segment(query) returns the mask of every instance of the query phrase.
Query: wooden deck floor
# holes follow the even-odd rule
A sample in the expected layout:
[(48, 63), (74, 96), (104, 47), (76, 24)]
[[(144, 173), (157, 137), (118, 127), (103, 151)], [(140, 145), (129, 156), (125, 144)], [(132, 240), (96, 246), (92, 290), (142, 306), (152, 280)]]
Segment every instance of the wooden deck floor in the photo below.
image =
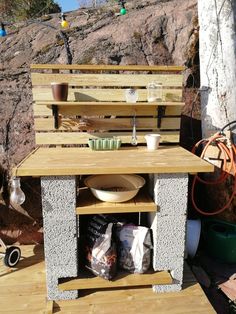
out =
[(4, 266), (1, 260), (0, 265), (0, 313), (13, 314), (18, 314), (22, 313), (26, 314), (49, 313), (53, 306), (53, 313), (80, 314), (111, 314), (115, 313), (130, 314), (141, 314), (184, 313), (202, 313), (206, 314), (215, 313), (203, 292), (200, 286), (195, 280), (190, 271), (186, 269), (184, 289), (180, 292), (176, 293), (167, 293), (159, 294), (153, 293), (150, 287), (146, 288), (94, 291), (84, 292), (80, 299), (67, 301), (46, 302), (45, 276), (43, 246), (21, 246), (23, 259), (19, 263), (15, 269), (10, 269)]

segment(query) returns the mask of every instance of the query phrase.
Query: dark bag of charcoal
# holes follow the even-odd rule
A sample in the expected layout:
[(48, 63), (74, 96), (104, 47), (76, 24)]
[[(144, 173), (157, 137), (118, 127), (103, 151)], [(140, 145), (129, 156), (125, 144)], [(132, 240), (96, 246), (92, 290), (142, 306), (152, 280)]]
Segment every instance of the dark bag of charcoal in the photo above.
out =
[(88, 224), (87, 240), (86, 251), (86, 255), (87, 263), (86, 267), (92, 271), (96, 275), (108, 280), (111, 280), (116, 275), (117, 271), (117, 255), (116, 244), (113, 237), (114, 233), (114, 221), (106, 215), (94, 215)]

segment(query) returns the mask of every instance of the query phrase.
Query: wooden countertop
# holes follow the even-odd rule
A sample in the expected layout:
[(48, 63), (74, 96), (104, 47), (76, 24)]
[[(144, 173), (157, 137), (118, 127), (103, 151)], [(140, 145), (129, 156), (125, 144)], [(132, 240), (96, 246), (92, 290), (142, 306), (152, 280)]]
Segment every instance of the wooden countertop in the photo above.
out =
[(211, 172), (214, 170), (214, 166), (196, 156), (179, 146), (162, 146), (157, 150), (153, 151), (149, 151), (144, 147), (128, 147), (113, 151), (93, 151), (88, 148), (44, 148), (40, 147), (27, 156), (18, 166), (13, 169), (13, 175), (18, 176), (43, 176), (66, 175), (108, 174), (135, 173), (184, 173)]

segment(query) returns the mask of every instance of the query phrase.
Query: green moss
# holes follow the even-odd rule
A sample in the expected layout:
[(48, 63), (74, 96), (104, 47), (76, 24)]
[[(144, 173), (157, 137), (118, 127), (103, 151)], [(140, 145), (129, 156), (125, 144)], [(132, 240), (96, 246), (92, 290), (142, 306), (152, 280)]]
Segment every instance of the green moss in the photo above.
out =
[(53, 45), (51, 44), (49, 44), (47, 45), (42, 48), (41, 49), (38, 53), (39, 54), (44, 54), (48, 52), (49, 50), (50, 52), (50, 48), (51, 49)]
[(63, 39), (58, 39), (56, 43), (58, 46), (63, 46), (64, 44), (64, 43)]
[(135, 31), (133, 34), (133, 38), (137, 40), (140, 40), (142, 38), (142, 34), (139, 32)]

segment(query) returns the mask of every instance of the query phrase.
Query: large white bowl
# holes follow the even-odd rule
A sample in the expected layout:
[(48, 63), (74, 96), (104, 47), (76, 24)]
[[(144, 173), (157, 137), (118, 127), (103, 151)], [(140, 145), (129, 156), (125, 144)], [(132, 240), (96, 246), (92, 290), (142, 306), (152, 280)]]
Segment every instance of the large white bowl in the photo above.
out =
[(95, 197), (102, 201), (109, 202), (124, 202), (129, 200), (133, 198), (137, 194), (139, 190), (145, 183), (145, 179), (138, 175), (120, 175), (96, 175), (90, 176), (85, 179), (85, 185), (91, 189), (91, 191)]

